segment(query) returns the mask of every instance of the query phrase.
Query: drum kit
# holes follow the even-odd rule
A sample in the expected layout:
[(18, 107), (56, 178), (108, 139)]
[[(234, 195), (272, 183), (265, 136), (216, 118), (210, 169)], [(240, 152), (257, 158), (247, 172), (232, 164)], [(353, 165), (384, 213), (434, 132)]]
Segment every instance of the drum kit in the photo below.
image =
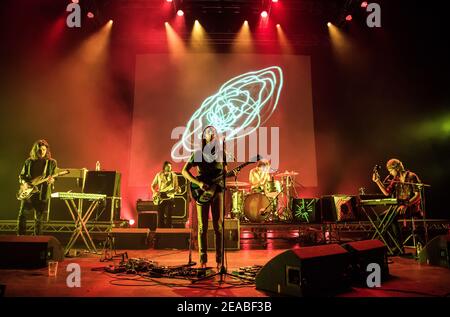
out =
[(256, 188), (250, 189), (250, 184), (246, 182), (236, 181), (230, 181), (226, 183), (227, 189), (231, 195), (231, 209), (230, 214), (231, 218), (239, 219), (242, 222), (260, 223), (265, 222), (287, 222), (292, 220), (292, 212), (290, 206), (291, 198), (296, 197), (295, 186), (295, 176), (300, 173), (293, 171), (286, 171), (282, 173), (271, 173), (270, 181), (266, 182), (264, 186)]

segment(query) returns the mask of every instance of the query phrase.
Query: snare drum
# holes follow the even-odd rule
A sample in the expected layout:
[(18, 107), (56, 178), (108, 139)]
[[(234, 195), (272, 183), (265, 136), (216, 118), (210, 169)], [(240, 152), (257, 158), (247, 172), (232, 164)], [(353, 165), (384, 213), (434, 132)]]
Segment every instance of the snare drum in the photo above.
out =
[(245, 199), (244, 206), (244, 211), (245, 215), (250, 221), (255, 222), (261, 222), (265, 219), (263, 213), (268, 214), (271, 210), (271, 203), (268, 198), (264, 194), (260, 193), (253, 193), (248, 195)]
[(276, 180), (272, 180), (265, 183), (264, 189), (266, 196), (272, 198), (276, 197), (282, 190), (282, 187), (280, 181)]

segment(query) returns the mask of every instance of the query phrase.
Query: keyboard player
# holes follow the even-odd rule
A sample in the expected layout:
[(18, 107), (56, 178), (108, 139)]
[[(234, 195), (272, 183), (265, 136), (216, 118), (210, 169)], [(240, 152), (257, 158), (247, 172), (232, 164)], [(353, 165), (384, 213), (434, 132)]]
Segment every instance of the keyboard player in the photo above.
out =
[(401, 232), (398, 220), (399, 216), (407, 217), (422, 216), (421, 207), (421, 201), (420, 188), (414, 184), (422, 183), (419, 178), (415, 173), (405, 169), (403, 163), (397, 159), (393, 158), (387, 161), (386, 166), (389, 173), (384, 182), (381, 181), (378, 172), (375, 170), (372, 177), (373, 182), (375, 182), (383, 194), (397, 199), (397, 206), (394, 208), (397, 215), (392, 223), (391, 229), (398, 241), (403, 241)]

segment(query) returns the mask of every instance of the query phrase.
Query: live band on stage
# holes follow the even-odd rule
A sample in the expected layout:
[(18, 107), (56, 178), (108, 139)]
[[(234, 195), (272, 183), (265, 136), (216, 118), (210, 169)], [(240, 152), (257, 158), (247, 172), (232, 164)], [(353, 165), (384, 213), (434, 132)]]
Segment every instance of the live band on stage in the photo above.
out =
[[(221, 140), (217, 131), (213, 126), (208, 126), (202, 132), (202, 146), (194, 152), (178, 174), (174, 172), (170, 161), (162, 162), (160, 171), (154, 176), (150, 186), (153, 203), (158, 207), (157, 228), (173, 228), (173, 216), (177, 208), (175, 201), (177, 195), (188, 192), (195, 203), (193, 217), (197, 219), (199, 262), (201, 267), (205, 267), (208, 261), (207, 246), (208, 221), (211, 217), (216, 245), (216, 254), (215, 261), (219, 270), (223, 257), (221, 252), (224, 218), (237, 220), (242, 224), (250, 223), (264, 224), (323, 223), (327, 221), (351, 221), (364, 220), (370, 222), (373, 227), (373, 237), (382, 240), (391, 255), (404, 253), (404, 239), (401, 220), (425, 219), (424, 189), (430, 185), (424, 184), (414, 172), (407, 170), (401, 161), (394, 158), (387, 161), (386, 166), (388, 174), (384, 179), (380, 175), (381, 167), (377, 164), (372, 171), (372, 181), (378, 186), (379, 194), (368, 194), (361, 190), (358, 196), (350, 196), (341, 201), (331, 196), (331, 217), (326, 207), (330, 197), (325, 196), (315, 200), (316, 208), (306, 205), (302, 193), (297, 171), (278, 171), (271, 168), (270, 161), (259, 155), (236, 167), (230, 168), (225, 149), (221, 147)], [(56, 160), (52, 157), (49, 143), (45, 140), (39, 140), (34, 143), (19, 175), (20, 188), (16, 198), (20, 201), (18, 220), (18, 235), (26, 235), (26, 211), (32, 211), (34, 215), (34, 235), (41, 235), (44, 212), (51, 197), (64, 198), (78, 226), (70, 242), (74, 243), (78, 236), (85, 238), (85, 242), (95, 249), (87, 231), (82, 230), (95, 210), (108, 195), (91, 192), (52, 192), (56, 180), (70, 171), (58, 169)], [(82, 210), (77, 209), (74, 199), (91, 201), (88, 211), (82, 214)], [(375, 210), (378, 205), (386, 207), (380, 212)]]

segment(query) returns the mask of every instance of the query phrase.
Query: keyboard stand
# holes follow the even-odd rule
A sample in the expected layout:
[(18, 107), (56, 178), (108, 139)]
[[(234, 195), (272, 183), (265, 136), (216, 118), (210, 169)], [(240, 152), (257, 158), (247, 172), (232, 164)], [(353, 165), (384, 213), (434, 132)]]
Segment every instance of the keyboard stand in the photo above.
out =
[[(386, 246), (388, 251), (388, 255), (394, 255), (396, 249), (403, 255), (403, 248), (400, 243), (393, 235), (391, 231), (391, 225), (395, 220), (397, 212), (396, 205), (389, 206), (387, 210), (383, 214), (382, 219), (376, 212), (372, 206), (367, 206), (361, 205), (361, 210), (365, 213), (369, 220), (375, 231), (371, 238), (372, 240), (377, 238), (382, 240)], [(388, 243), (388, 240), (392, 242), (393, 246)], [(367, 211), (366, 208), (370, 209), (371, 213)]]
[(88, 221), (92, 215), (94, 210), (96, 209), (98, 205), (103, 199), (97, 199), (92, 201), (84, 216), (81, 209), (78, 208), (73, 199), (65, 199), (65, 202), (70, 212), (75, 224), (75, 229), (70, 239), (65, 248), (65, 255), (67, 255), (72, 248), (79, 237), (81, 236), (85, 245), (90, 252), (94, 253), (98, 253), (94, 243), (91, 237), (88, 229), (86, 225)]

